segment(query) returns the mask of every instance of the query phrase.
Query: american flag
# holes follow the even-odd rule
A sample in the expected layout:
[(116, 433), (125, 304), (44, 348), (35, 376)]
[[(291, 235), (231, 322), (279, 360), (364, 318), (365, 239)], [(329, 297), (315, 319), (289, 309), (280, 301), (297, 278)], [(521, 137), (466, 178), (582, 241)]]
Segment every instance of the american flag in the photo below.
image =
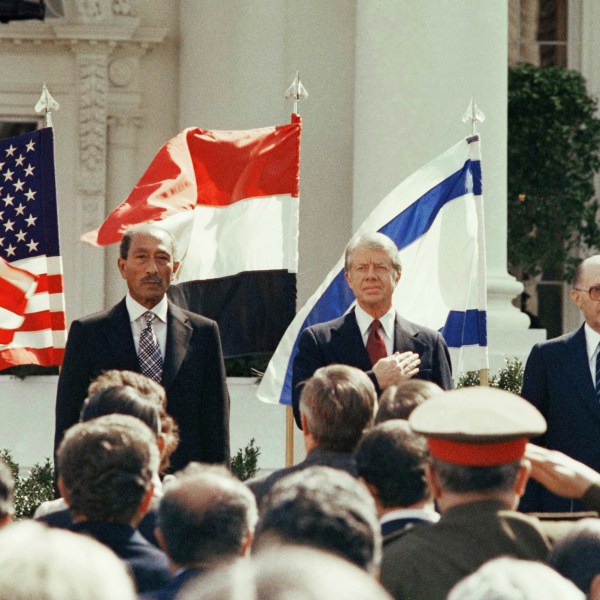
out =
[(65, 342), (65, 318), (62, 263), (59, 246), (52, 128), (47, 128), (0, 141), (0, 370), (16, 365), (33, 364), (48, 366), (62, 364)]

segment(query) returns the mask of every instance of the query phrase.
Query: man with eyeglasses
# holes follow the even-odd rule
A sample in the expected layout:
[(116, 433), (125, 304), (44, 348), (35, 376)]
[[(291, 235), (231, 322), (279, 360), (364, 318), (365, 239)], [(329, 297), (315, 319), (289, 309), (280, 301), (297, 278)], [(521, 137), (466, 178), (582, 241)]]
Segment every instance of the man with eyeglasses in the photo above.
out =
[[(548, 426), (546, 434), (535, 440), (537, 444), (562, 452), (598, 471), (600, 464), (600, 254), (586, 259), (578, 266), (572, 284), (571, 299), (581, 311), (585, 322), (577, 330), (557, 338), (535, 345), (532, 349), (526, 364), (521, 395), (539, 409), (546, 419)], [(581, 502), (560, 498), (533, 482), (529, 486), (519, 508), (526, 512), (557, 512), (585, 510)]]
[(372, 381), (379, 395), (383, 390), (413, 377), (434, 382), (444, 389), (452, 388), (451, 366), (448, 349), (442, 336), (437, 332), (408, 321), (399, 315), (392, 303), (392, 296), (401, 276), (401, 266), (396, 245), (390, 238), (380, 233), (367, 233), (353, 238), (345, 249), (345, 277), (356, 298), (356, 307), (341, 318), (312, 326), (304, 330), (298, 342), (298, 352), (294, 361), (292, 384), (293, 393), (292, 402), (296, 423), (302, 430), (299, 406), (302, 383), (310, 378), (318, 368), (332, 364), (344, 364), (364, 370)]

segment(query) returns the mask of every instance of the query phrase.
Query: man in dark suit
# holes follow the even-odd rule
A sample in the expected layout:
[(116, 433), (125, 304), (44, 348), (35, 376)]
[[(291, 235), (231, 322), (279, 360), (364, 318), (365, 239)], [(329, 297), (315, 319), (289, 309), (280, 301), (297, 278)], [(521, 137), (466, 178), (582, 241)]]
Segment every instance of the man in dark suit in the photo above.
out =
[(439, 515), (435, 510), (434, 501), (425, 477), (426, 467), (429, 455), (425, 438), (413, 432), (405, 420), (393, 419), (377, 425), (366, 431), (358, 444), (355, 454), (359, 477), (367, 487), (375, 502), (383, 537), (383, 550), (385, 555), (387, 542), (397, 537), (397, 533), (415, 526), (433, 523), (439, 521)]
[(142, 596), (142, 600), (174, 600), (181, 589), (191, 581), (212, 571), (217, 567), (236, 560), (249, 554), (258, 516), (256, 502), (251, 492), (223, 466), (209, 466), (193, 463), (178, 473), (166, 488), (160, 504), (156, 534), (162, 548), (168, 556), (170, 568), (174, 576), (167, 586)]
[(330, 365), (318, 369), (303, 387), (301, 401), (301, 414), (304, 443), (307, 454), (306, 458), (300, 463), (251, 480), (247, 483), (254, 494), (260, 507), (264, 498), (279, 480), (293, 473), (307, 469), (313, 466), (325, 466), (344, 471), (355, 477), (357, 476), (356, 461), (353, 453), (363, 431), (372, 425), (376, 406), (376, 396), (373, 384), (365, 374), (358, 369), (345, 365)]
[[(578, 330), (534, 346), (526, 363), (523, 386), (521, 395), (539, 409), (546, 419), (548, 427), (546, 434), (535, 441), (540, 445), (562, 452), (591, 467), (596, 471), (600, 470), (600, 404), (600, 382), (597, 374), (600, 362), (598, 345), (600, 341), (600, 254), (584, 260), (579, 266), (574, 277), (571, 298), (582, 312), (585, 322)], [(534, 482), (529, 485), (520, 506), (521, 510), (528, 512), (559, 512), (585, 509), (582, 503), (557, 497)]]
[(181, 309), (166, 300), (166, 292), (179, 265), (174, 258), (174, 241), (168, 233), (156, 225), (146, 224), (130, 228), (124, 235), (120, 247), (119, 269), (128, 286), (127, 297), (111, 309), (72, 322), (58, 385), (56, 408), (55, 450), (59, 445), (65, 430), (78, 421), (80, 411), (90, 383), (100, 373), (112, 369), (124, 369), (141, 372), (162, 383), (167, 393), (167, 412), (178, 422), (181, 441), (171, 460), (172, 469), (177, 470), (191, 461), (229, 462), (229, 402), (219, 332), (216, 323), (201, 316)]
[(67, 431), (58, 451), (59, 480), (58, 485), (61, 493), (71, 510), (73, 521), (71, 531), (91, 536), (109, 548), (129, 566), (134, 576), (139, 593), (163, 587), (170, 579), (167, 559), (163, 552), (148, 542), (136, 528), (150, 505), (153, 493), (153, 480), (157, 473), (159, 462), (159, 455), (155, 437), (151, 430), (138, 419), (129, 415), (113, 414), (100, 417), (74, 426)]
[(445, 390), (452, 387), (450, 356), (445, 342), (439, 333), (411, 322), (399, 316), (392, 305), (392, 295), (401, 275), (401, 266), (396, 245), (391, 239), (381, 233), (370, 233), (353, 238), (345, 249), (345, 277), (357, 301), (355, 309), (340, 318), (307, 328), (301, 335), (293, 367), (292, 387), (293, 393), (292, 402), (296, 424), (301, 428), (299, 405), (301, 383), (307, 380), (321, 366), (338, 363), (354, 366), (366, 372), (374, 383), (378, 394), (384, 389), (412, 377), (433, 381)]

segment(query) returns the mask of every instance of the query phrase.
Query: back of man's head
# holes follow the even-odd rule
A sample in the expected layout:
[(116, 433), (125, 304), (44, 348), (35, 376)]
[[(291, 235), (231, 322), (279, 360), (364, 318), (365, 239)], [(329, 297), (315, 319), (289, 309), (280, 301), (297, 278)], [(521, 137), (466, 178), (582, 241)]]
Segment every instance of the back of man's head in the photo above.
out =
[(164, 446), (161, 456), (161, 462), (160, 469), (163, 473), (169, 466), (169, 458), (177, 448), (179, 440), (178, 426), (173, 417), (166, 412), (167, 399), (164, 387), (157, 382), (141, 373), (125, 370), (112, 369), (102, 373), (91, 382), (88, 388), (88, 398), (116, 386), (126, 386), (132, 388), (146, 400), (156, 404), (159, 409), (159, 416), (161, 428), (161, 435), (164, 441)]
[(306, 547), (288, 546), (259, 552), (248, 560), (239, 561), (217, 570), (202, 579), (200, 583), (192, 581), (177, 598), (181, 600), (237, 600), (250, 597), (254, 600), (330, 600), (336, 598), (347, 600), (391, 600), (391, 598), (375, 579), (354, 565), (329, 553)]
[(84, 422), (102, 416), (113, 414), (124, 414), (133, 416), (144, 422), (158, 437), (160, 434), (160, 427), (159, 408), (155, 403), (146, 399), (132, 387), (120, 385), (116, 385), (99, 391), (86, 399), (81, 411), (80, 420)]
[(240, 556), (252, 540), (257, 519), (256, 501), (250, 490), (223, 467), (203, 465), (192, 463), (177, 474), (174, 480), (170, 482), (161, 500), (158, 515), (159, 538), (171, 562), (179, 566), (206, 565)]
[(143, 501), (151, 489), (153, 476), (157, 471), (159, 459), (155, 436), (147, 426), (135, 417), (115, 414), (101, 417), (74, 426), (67, 431), (58, 451), (59, 484), (71, 509), (75, 520), (89, 520), (130, 524), (136, 516)]
[(446, 462), (432, 457), (430, 463), (436, 474), (441, 487), (446, 491), (461, 495), (467, 495), (475, 492), (493, 495), (511, 492), (515, 486), (522, 462), (518, 461), (500, 465), (484, 466), (468, 466)]
[(14, 480), (11, 472), (8, 466), (4, 462), (0, 460), (0, 526), (7, 525), (10, 521), (14, 512), (13, 492), (14, 490)]
[(105, 389), (116, 386), (125, 386), (132, 387), (147, 399), (162, 405), (166, 407), (166, 393), (162, 385), (141, 373), (125, 370), (111, 369), (100, 374), (91, 382), (88, 388), (88, 396), (91, 396)]
[(423, 402), (432, 397), (444, 392), (439, 386), (431, 381), (414, 379), (410, 379), (399, 384), (388, 387), (383, 393), (379, 399), (377, 412), (374, 423), (378, 424), (391, 419), (402, 419), (407, 420), (414, 409)]
[(447, 596), (447, 600), (537, 600), (541, 598), (545, 600), (584, 600), (584, 596), (572, 583), (543, 563), (506, 557), (502, 557), (487, 562), (476, 571), (456, 584)]
[(90, 537), (60, 529), (50, 528), (33, 521), (21, 521), (2, 529), (0, 533), (0, 600), (134, 600), (136, 596), (134, 586), (124, 564), (111, 550)]
[(254, 548), (260, 550), (271, 545), (290, 544), (305, 545), (332, 552), (352, 562), (372, 574), (378, 569), (381, 559), (381, 535), (373, 499), (363, 485), (346, 473), (332, 468), (314, 466), (286, 476), (275, 485), (263, 501), (261, 515), (257, 526)]
[(425, 473), (428, 456), (427, 444), (424, 437), (414, 433), (406, 421), (392, 420), (375, 426), (366, 432), (357, 447), (355, 454), (359, 476), (375, 490), (378, 503), (384, 508), (406, 507), (423, 502), (430, 498), (429, 490), (426, 482)]
[(558, 540), (554, 546), (548, 558), (549, 565), (570, 580), (592, 600), (598, 600), (600, 596), (600, 522), (596, 519), (585, 519), (574, 524), (567, 534)]
[(322, 449), (343, 452), (352, 452), (361, 436), (364, 429), (372, 425), (377, 403), (375, 388), (368, 376), (359, 369), (344, 365), (331, 365), (318, 369), (315, 373), (304, 385), (300, 401), (300, 409), (305, 418), (307, 429), (317, 446)]

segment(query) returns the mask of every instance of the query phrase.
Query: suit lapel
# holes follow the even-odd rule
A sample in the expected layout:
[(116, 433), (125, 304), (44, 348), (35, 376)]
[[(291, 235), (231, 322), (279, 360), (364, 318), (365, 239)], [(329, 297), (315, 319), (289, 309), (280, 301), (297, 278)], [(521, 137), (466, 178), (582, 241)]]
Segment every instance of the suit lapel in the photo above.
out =
[(168, 306), (167, 327), (167, 336), (166, 349), (163, 368), (162, 385), (166, 388), (173, 382), (181, 366), (186, 355), (190, 338), (192, 334), (192, 329), (188, 323), (188, 319), (184, 312), (176, 306), (169, 302)]
[(411, 322), (410, 322), (396, 314), (395, 325), (394, 346), (394, 350), (399, 352), (412, 351), (422, 356), (426, 349), (426, 345), (418, 339), (418, 331)]
[(564, 367), (564, 372), (570, 386), (575, 389), (580, 397), (595, 415), (600, 419), (600, 403), (596, 395), (590, 370), (586, 343), (584, 325), (574, 333), (574, 335), (565, 342), (566, 347), (566, 351), (563, 355)]
[(103, 331), (106, 337), (108, 347), (111, 354), (116, 358), (115, 363), (124, 365), (121, 368), (126, 370), (139, 371), (139, 363), (134, 343), (129, 316), (124, 299), (110, 311), (107, 319), (103, 323)]
[(354, 366), (364, 371), (368, 371), (372, 369), (371, 361), (362, 339), (353, 309), (345, 317), (340, 327), (332, 330), (331, 337), (332, 350), (336, 358), (338, 363)]

